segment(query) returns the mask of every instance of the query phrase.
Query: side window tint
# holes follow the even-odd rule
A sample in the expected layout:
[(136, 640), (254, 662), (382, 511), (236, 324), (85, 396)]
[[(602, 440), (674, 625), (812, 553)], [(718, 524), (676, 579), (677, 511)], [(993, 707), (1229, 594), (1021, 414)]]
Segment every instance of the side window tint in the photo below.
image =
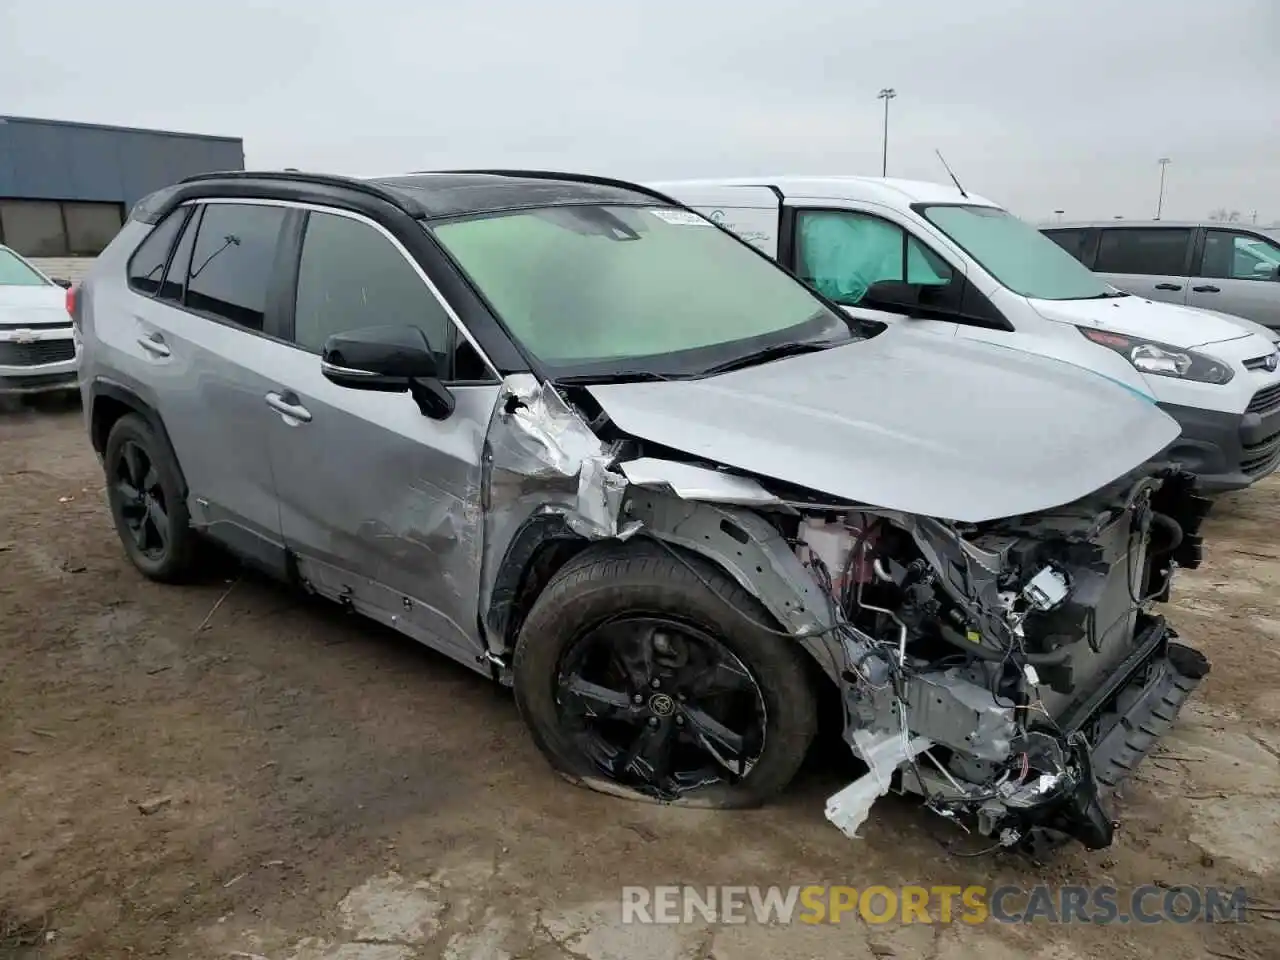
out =
[(154, 227), (131, 257), (127, 269), (129, 285), (140, 294), (153, 295), (158, 292), (169, 256), (170, 251), (188, 212), (184, 207), (173, 211)]
[(1186, 256), (1191, 237), (1190, 228), (1123, 228), (1125, 229), (1103, 229), (1094, 270), (1104, 273), (1181, 276), (1186, 274)]
[(395, 245), (368, 224), (340, 215), (313, 213), (308, 218), (300, 259), (295, 310), (294, 341), (300, 348), (320, 354), (328, 337), (339, 332), (374, 326), (416, 326), (422, 330), (434, 352), (438, 354), (442, 371), (450, 371), (449, 359), (454, 343), (454, 325), (444, 308), (416, 270)]
[(935, 287), (948, 285), (952, 278), (952, 271), (944, 261), (895, 224), (864, 214), (828, 211), (812, 211), (800, 214), (798, 228), (799, 251), (798, 260), (800, 277), (823, 294), (842, 304), (855, 305), (861, 301), (872, 284), (887, 281)]
[(184, 302), (186, 285), (195, 239), (204, 207), (195, 208), (187, 221), (171, 258), (158, 294), (158, 298), (180, 304)]
[(1086, 257), (1084, 251), (1087, 235), (1086, 230), (1068, 229), (1064, 230), (1049, 230), (1044, 232), (1047, 237), (1082, 263)]
[(1253, 235), (1221, 230), (1209, 230), (1206, 235), (1201, 275), (1205, 277), (1227, 279), (1272, 281), (1280, 279), (1280, 246)]
[(189, 307), (256, 331), (263, 330), (267, 299), (280, 231), (286, 212), (282, 207), (215, 203), (206, 206), (199, 224), (192, 253), (186, 301)]

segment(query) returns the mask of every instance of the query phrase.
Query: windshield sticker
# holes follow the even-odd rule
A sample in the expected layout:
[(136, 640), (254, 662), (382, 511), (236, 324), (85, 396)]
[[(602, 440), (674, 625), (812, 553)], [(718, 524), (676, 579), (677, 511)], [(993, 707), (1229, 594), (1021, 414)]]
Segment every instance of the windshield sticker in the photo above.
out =
[(711, 226), (710, 222), (693, 212), (675, 209), (653, 209), (648, 211), (668, 224), (678, 225), (705, 226)]

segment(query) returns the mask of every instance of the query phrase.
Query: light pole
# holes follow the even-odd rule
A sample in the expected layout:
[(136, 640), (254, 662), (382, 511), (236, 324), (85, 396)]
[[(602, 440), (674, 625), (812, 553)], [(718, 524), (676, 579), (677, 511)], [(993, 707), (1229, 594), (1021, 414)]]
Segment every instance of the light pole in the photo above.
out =
[(1058, 222), (1061, 222), (1065, 211), (1061, 209), (1058, 209), (1053, 211), (1056, 216)]
[(1158, 163), (1160, 167), (1160, 185), (1157, 209), (1155, 220), (1160, 220), (1162, 212), (1163, 196), (1165, 184), (1165, 177), (1167, 165), (1171, 162), (1170, 158), (1165, 157), (1159, 159)]
[(883, 140), (882, 163), (882, 176), (887, 176), (887, 147), (888, 131), (889, 101), (897, 96), (895, 88), (882, 88), (876, 96), (884, 101), (884, 125)]

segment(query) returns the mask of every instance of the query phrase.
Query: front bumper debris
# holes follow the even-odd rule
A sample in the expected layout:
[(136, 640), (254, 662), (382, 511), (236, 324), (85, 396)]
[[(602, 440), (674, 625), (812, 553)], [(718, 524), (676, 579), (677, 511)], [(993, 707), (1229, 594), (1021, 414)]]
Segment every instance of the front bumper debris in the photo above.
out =
[(996, 838), (1000, 846), (1017, 848), (1040, 855), (1074, 838), (1090, 850), (1110, 846), (1116, 824), (1112, 808), (1119, 787), (1171, 728), (1183, 705), (1210, 670), (1209, 662), (1200, 652), (1177, 641), (1177, 633), (1160, 617), (1143, 617), (1132, 654), (1086, 697), (1068, 707), (1054, 723), (1040, 725), (1023, 736), (1023, 750), (1035, 758), (1031, 765), (1042, 772), (1023, 780), (1001, 783), (985, 796), (976, 797), (948, 775), (928, 751), (931, 741), (915, 737), (907, 745), (900, 734), (884, 734), (874, 743), (855, 744), (863, 755), (873, 757), (868, 773), (828, 800), (827, 818), (850, 837), (864, 820), (874, 800), (887, 791), (894, 767), (902, 769), (901, 788), (933, 798), (936, 811), (952, 818), (967, 813), (975, 817), (979, 833)]
[(989, 823), (999, 830), (1014, 829), (1019, 835), (1015, 840), (1031, 850), (1040, 850), (1074, 838), (1091, 850), (1110, 846), (1114, 831), (1113, 802), (1120, 787), (1171, 728), (1184, 703), (1208, 673), (1211, 665), (1200, 651), (1176, 641), (1177, 633), (1159, 617), (1152, 617), (1137, 641), (1136, 650), (1099, 690), (1059, 720), (1063, 740), (1073, 755), (1068, 766), (1074, 771), (1068, 788)]

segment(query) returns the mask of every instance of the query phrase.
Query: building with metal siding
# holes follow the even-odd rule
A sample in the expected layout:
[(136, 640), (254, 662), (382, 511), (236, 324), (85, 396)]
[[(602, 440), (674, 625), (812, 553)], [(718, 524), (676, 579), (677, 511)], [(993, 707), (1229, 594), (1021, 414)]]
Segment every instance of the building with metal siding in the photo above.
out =
[(51, 258), (95, 256), (119, 228), (133, 203), (152, 191), (197, 173), (244, 168), (243, 142), (238, 138), (213, 136), (18, 117), (0, 116), (0, 241), (28, 257)]

